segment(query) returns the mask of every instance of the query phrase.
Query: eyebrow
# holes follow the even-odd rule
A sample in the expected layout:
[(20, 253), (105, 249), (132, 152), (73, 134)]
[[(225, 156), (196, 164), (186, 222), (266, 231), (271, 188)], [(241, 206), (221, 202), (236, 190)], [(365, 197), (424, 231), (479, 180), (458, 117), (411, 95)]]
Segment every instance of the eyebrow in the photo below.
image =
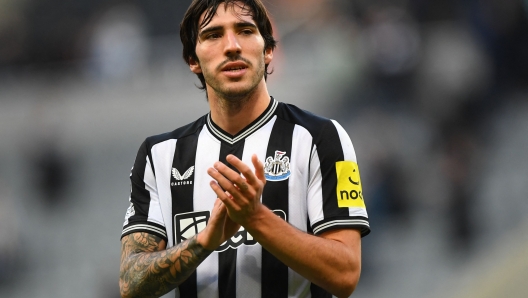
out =
[[(198, 34), (199, 38), (200, 38), (208, 33), (213, 32), (219, 31), (223, 29), (223, 26), (214, 26), (204, 29)], [(248, 22), (236, 22), (235, 24), (235, 28), (239, 29), (240, 28), (245, 28), (250, 27), (254, 29), (258, 29), (256, 25), (252, 23)]]

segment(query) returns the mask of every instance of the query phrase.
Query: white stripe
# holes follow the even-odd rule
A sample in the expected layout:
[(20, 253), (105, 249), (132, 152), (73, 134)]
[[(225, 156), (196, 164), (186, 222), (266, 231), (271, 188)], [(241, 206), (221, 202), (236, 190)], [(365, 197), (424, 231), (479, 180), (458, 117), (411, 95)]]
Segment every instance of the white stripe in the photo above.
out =
[(368, 228), (370, 226), (369, 225), (368, 221), (364, 220), (354, 220), (350, 219), (352, 220), (337, 220), (328, 222), (317, 227), (313, 229), (314, 234), (318, 233), (322, 230), (324, 230), (331, 227), (339, 226), (358, 225), (362, 225)]
[(361, 216), (367, 218), (368, 218), (368, 214), (367, 213), (366, 208), (356, 207), (350, 207), (349, 210), (349, 216)]
[(160, 205), (162, 212), (163, 221), (165, 225), (168, 239), (167, 248), (174, 246), (173, 239), (172, 210), (172, 196), (170, 188), (170, 177), (177, 140), (171, 139), (157, 144), (153, 146), (151, 152), (156, 176), (156, 180)]
[(161, 225), (166, 226), (164, 222), (159, 199), (156, 182), (156, 179), (152, 169), (149, 157), (147, 155), (146, 160), (146, 164), (145, 168), (144, 177), (145, 189), (149, 192), (150, 198), (149, 208), (147, 221), (156, 223)]
[(339, 220), (335, 220), (324, 223), (317, 227), (318, 228), (324, 228), (338, 224), (343, 224), (358, 223), (363, 223), (367, 225), (369, 224), (367, 220), (361, 219), (343, 219)]
[(292, 173), (289, 178), (288, 186), (289, 198), (289, 208), (288, 212), (289, 216), (288, 222), (300, 230), (306, 233), (307, 229), (307, 207), (308, 185), (309, 181), (306, 174), (309, 173), (309, 167), (311, 148), (313, 139), (308, 130), (296, 124), (293, 131), (292, 146), (291, 152), (287, 153), (290, 158), (290, 169)]
[(161, 298), (180, 298), (179, 291), (179, 290), (177, 287), (176, 289), (171, 291), (160, 297)]
[(230, 144), (233, 144), (251, 134), (256, 130), (272, 116), (276, 109), (278, 103), (275, 99), (271, 99), (273, 100), (272, 106), (268, 112), (256, 123), (240, 135), (233, 139), (227, 136), (215, 128), (212, 124), (211, 117), (210, 112), (207, 117), (208, 125), (216, 136)]
[(322, 179), (320, 167), (320, 160), (318, 154), (316, 145), (314, 145), (312, 151), (312, 155), (310, 161), (310, 174), (308, 188), (308, 196), (307, 201), (308, 215), (310, 222), (312, 226), (316, 223), (324, 219), (323, 206)]
[[(288, 213), (289, 217), (288, 221), (292, 225), (303, 232), (307, 232), (307, 223), (308, 213), (307, 211), (308, 179), (310, 156), (313, 138), (307, 129), (296, 124), (293, 131), (292, 146), (291, 152), (286, 153), (290, 158), (290, 169), (292, 173), (289, 178), (288, 184), (289, 200), (288, 204), (289, 208)], [(288, 297), (305, 297), (309, 294), (310, 282), (289, 267), (288, 269)], [(307, 293), (303, 293), (303, 290), (308, 290)]]
[[(212, 179), (207, 173), (207, 169), (213, 166), (214, 162), (218, 161), (221, 144), (219, 140), (213, 137), (207, 129), (202, 129), (198, 137), (195, 164), (195, 180), (193, 186), (193, 205), (194, 211), (211, 211), (217, 196), (211, 188), (209, 183)], [(218, 297), (218, 252), (213, 252), (210, 256), (205, 259), (196, 270), (197, 276), (197, 289), (199, 298), (211, 297), (213, 298)]]
[(341, 125), (336, 121), (335, 120), (331, 120), (334, 125), (335, 126), (339, 136), (344, 156), (344, 160), (357, 162), (355, 151), (352, 143), (347, 133)]
[(164, 235), (166, 234), (165, 230), (162, 228), (146, 224), (137, 224), (128, 227), (123, 230), (123, 233), (133, 230), (138, 229), (146, 229), (159, 232), (160, 233)]
[(166, 237), (166, 233), (163, 229), (156, 227), (148, 225), (142, 224), (137, 224), (139, 225), (134, 225), (126, 228), (124, 229), (123, 230), (122, 234), (124, 234), (130, 231), (137, 230), (147, 230), (159, 233)]

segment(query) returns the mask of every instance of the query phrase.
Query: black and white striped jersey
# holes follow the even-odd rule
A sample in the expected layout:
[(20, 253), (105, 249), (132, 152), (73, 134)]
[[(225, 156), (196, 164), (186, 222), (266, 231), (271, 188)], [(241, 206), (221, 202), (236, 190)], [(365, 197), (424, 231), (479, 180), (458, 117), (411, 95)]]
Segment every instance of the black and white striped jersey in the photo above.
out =
[[(209, 114), (188, 125), (171, 132), (147, 138), (140, 148), (131, 173), (131, 185), (130, 206), (126, 213), (122, 236), (136, 232), (148, 232), (167, 240), (167, 248), (190, 238), (202, 230), (207, 224), (216, 196), (208, 184), (212, 179), (206, 172), (217, 160), (226, 163), (226, 156), (232, 153), (252, 168), (251, 157), (254, 153), (264, 162), (266, 183), (261, 200), (273, 212), (301, 231), (317, 235), (332, 229), (358, 229), (364, 237), (370, 230), (355, 153), (351, 140), (343, 128), (335, 121), (319, 117), (288, 104), (278, 102), (272, 98), (265, 112), (235, 136), (230, 135), (212, 122)], [(331, 297), (331, 295), (290, 269), (259, 245), (242, 227), (233, 238), (227, 241), (208, 257), (186, 281), (175, 290), (177, 297), (220, 297)]]

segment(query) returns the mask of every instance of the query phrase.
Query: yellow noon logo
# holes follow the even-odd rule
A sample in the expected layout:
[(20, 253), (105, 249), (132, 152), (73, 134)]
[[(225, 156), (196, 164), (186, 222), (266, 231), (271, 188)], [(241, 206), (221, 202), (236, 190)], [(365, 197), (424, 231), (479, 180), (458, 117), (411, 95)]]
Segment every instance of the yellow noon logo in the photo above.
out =
[(337, 185), (336, 193), (337, 197), (338, 207), (356, 207), (365, 208), (360, 177), (359, 169), (357, 163), (350, 161), (341, 161), (336, 163)]

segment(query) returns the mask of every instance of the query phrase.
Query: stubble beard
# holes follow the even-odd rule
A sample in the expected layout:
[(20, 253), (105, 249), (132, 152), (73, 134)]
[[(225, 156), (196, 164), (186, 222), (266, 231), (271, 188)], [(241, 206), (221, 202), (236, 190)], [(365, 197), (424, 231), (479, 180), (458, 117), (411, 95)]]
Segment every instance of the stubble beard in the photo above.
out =
[[(240, 88), (230, 88), (218, 80), (215, 75), (207, 70), (204, 70), (203, 74), (206, 82), (219, 99), (218, 103), (222, 109), (227, 109), (233, 111), (239, 111), (247, 102), (251, 100), (253, 94), (264, 76), (265, 67), (264, 58), (263, 56), (259, 61), (254, 75), (252, 75), (247, 85)], [(252, 65), (249, 61), (240, 57), (235, 57), (228, 60), (230, 61), (243, 60), (250, 68)]]

